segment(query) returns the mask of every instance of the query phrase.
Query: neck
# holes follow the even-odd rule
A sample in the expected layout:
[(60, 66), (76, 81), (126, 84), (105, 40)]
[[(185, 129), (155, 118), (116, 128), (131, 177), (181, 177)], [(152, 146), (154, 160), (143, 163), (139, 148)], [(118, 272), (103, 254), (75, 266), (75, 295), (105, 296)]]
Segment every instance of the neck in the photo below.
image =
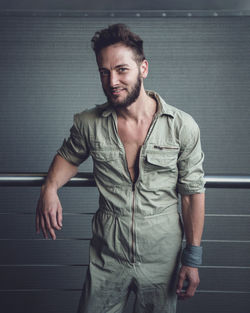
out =
[(153, 117), (157, 110), (157, 104), (156, 100), (147, 95), (145, 91), (144, 87), (142, 84), (140, 94), (136, 101), (129, 106), (124, 108), (121, 108), (117, 107), (116, 110), (117, 116), (126, 120), (133, 120), (137, 123), (144, 120), (146, 118), (153, 118)]

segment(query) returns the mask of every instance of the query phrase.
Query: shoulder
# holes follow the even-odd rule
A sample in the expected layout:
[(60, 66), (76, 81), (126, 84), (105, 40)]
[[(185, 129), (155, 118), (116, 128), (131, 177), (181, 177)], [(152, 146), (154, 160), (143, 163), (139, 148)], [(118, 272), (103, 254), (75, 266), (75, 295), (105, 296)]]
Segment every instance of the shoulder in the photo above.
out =
[(74, 114), (74, 121), (80, 128), (86, 125), (95, 123), (98, 119), (102, 118), (103, 114), (103, 113), (108, 107), (108, 103), (103, 103), (105, 104), (97, 105), (89, 109), (84, 110), (81, 112)]
[(200, 135), (200, 131), (199, 127), (197, 123), (191, 115), (179, 109), (176, 109), (176, 113), (174, 117), (174, 126), (176, 137), (178, 138), (179, 142), (182, 147), (190, 147), (192, 148), (195, 143), (199, 141)]
[(191, 128), (197, 128), (197, 124), (191, 115), (176, 107), (170, 104), (166, 103), (164, 99), (158, 94), (155, 92), (151, 91), (150, 90), (148, 94), (153, 93), (157, 100), (161, 103), (162, 111), (163, 115), (170, 116), (174, 125), (175, 125), (175, 128), (180, 129), (184, 127)]
[(192, 116), (188, 113), (180, 109), (165, 102), (165, 100), (158, 94), (150, 90), (148, 94), (153, 93), (155, 97), (161, 105), (161, 115), (165, 120), (169, 128), (171, 134), (174, 140), (180, 144), (181, 146), (185, 146), (190, 145), (193, 141), (197, 141), (200, 135), (200, 131), (198, 125)]
[(164, 109), (167, 115), (170, 115), (172, 122), (172, 124), (177, 134), (178, 133), (182, 131), (198, 131), (199, 127), (197, 123), (193, 117), (188, 113), (176, 107), (166, 103), (164, 103)]
[(197, 123), (193, 117), (190, 114), (183, 111), (179, 109), (175, 108), (174, 121), (175, 127), (180, 130), (184, 129), (193, 130), (198, 130), (199, 128)]

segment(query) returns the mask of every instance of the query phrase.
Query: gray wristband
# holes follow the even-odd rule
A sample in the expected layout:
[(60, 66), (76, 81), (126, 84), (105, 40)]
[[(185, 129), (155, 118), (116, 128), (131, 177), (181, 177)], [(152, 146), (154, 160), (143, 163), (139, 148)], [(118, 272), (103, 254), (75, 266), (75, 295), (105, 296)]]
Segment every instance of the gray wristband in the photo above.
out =
[(193, 267), (199, 267), (202, 263), (202, 248), (201, 246), (197, 246), (189, 245), (187, 244), (182, 253), (181, 261), (182, 265)]

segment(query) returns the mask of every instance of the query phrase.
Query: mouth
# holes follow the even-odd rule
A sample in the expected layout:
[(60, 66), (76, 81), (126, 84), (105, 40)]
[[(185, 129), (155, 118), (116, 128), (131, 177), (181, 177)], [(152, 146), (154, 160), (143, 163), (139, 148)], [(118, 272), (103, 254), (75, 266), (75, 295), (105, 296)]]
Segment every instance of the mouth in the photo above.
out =
[(117, 96), (121, 94), (125, 89), (126, 88), (117, 88), (119, 87), (110, 89), (111, 94), (115, 96)]

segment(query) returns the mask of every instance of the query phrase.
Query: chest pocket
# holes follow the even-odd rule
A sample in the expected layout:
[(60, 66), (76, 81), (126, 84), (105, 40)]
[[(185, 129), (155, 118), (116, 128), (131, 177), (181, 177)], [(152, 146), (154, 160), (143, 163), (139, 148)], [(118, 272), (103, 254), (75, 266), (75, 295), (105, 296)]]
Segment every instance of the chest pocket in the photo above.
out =
[(94, 174), (99, 183), (104, 186), (111, 186), (113, 187), (120, 184), (121, 162), (121, 158), (119, 152), (120, 151), (111, 150), (107, 147), (105, 147), (105, 149), (92, 150), (91, 153), (93, 159), (94, 167)]
[(166, 188), (168, 187), (175, 188), (178, 176), (177, 161), (179, 148), (173, 149), (151, 150), (147, 152), (144, 161), (144, 183), (152, 189)]
[(145, 171), (165, 170), (166, 171), (177, 171), (177, 167), (178, 149), (163, 149), (165, 150), (155, 151), (150, 151), (146, 154), (145, 163)]

